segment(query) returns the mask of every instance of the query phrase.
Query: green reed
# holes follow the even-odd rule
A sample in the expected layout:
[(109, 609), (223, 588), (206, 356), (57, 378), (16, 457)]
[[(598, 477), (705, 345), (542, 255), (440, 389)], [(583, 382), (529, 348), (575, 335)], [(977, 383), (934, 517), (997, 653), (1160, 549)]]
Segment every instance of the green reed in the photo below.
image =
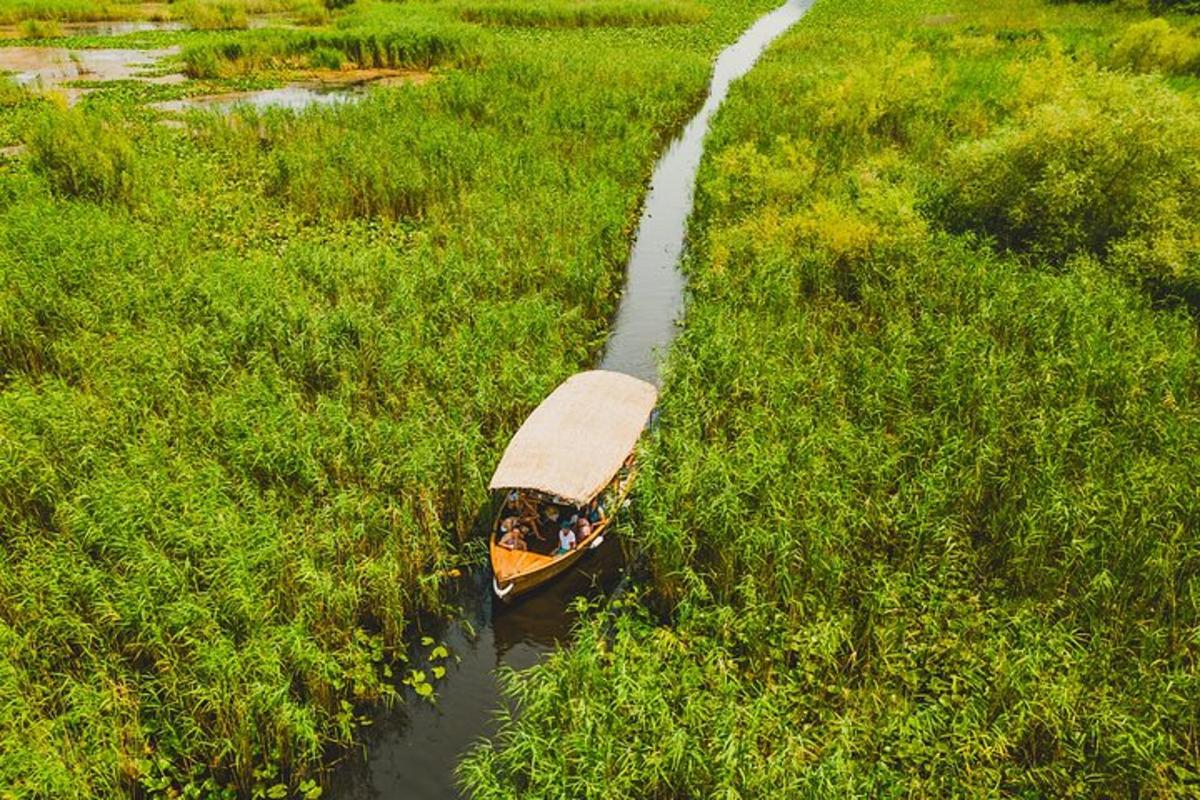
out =
[[(354, 743), (372, 704), (398, 701), (399, 660), (421, 611), (443, 611), (443, 590), (485, 496), (486, 478), (517, 423), (564, 377), (593, 362), (612, 312), (637, 209), (653, 160), (700, 100), (713, 53), (766, 5), (714, 6), (703, 24), (585, 36), (574, 31), (513, 34), (471, 29), (438, 4), (362, 3), (337, 13), (346, 26), (315, 33), (156, 33), (163, 43), (241, 42), (251, 51), (263, 37), (345, 48), (357, 64), (359, 43), (407, 41), (408, 32), (467, 31), (487, 58), (450, 60), (428, 84), (373, 89), (359, 104), (314, 111), (185, 115), (183, 130), (159, 125), (162, 115), (136, 103), (153, 93), (128, 84), (99, 88), (68, 112), (34, 93), (6, 88), (0, 130), (28, 144), (26, 154), (0, 162), (0, 691), (0, 797), (310, 797), (329, 757)], [(276, 73), (256, 70), (241, 78), (270, 84)], [(207, 90), (236, 87), (215, 79)]]
[(652, 580), (642, 603), (584, 621), (575, 645), (507, 683), (519, 711), (460, 765), (460, 777), (471, 797), (620, 798), (896, 796), (1187, 796), (1197, 778), (1200, 741), (1200, 515), (1194, 475), (1200, 466), (1200, 338), (1186, 288), (1196, 264), (1194, 169), (1200, 155), (1194, 87), (1097, 68), (1096, 58), (1146, 17), (1107, 8), (1016, 3), (863, 2), (819, 4), (734, 91), (716, 120), (701, 171), (687, 267), (692, 292), (684, 330), (668, 361), (660, 430), (645, 446), (636, 537)]
[(551, 4), (538, 3), (525, 0), (487, 0), (461, 4), (459, 12), (464, 20), (483, 24), (543, 28), (650, 26), (699, 22), (707, 16), (709, 10), (704, 6), (682, 0), (580, 0)]

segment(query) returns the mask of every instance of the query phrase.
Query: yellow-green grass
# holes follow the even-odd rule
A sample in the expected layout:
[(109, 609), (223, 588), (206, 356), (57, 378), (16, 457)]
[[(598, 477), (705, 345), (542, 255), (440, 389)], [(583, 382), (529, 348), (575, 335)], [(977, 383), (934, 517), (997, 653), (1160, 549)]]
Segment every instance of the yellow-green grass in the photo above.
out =
[(70, 21), (94, 21), (120, 18), (137, 13), (140, 3), (135, 0), (124, 2), (94, 2), (90, 0), (0, 0), (0, 24), (10, 24), (28, 19)]
[(670, 355), (659, 430), (644, 452), (636, 536), (651, 578), (643, 602), (585, 622), (575, 645), (507, 683), (519, 710), (460, 767), (463, 783), (473, 798), (876, 797), (1187, 797), (1200, 777), (1200, 516), (1200, 340), (1196, 288), (1200, 257), (1200, 142), (1196, 99), (1187, 86), (1108, 67), (1111, 50), (1147, 14), (1118, 8), (1002, 0), (850, 0), (818, 5), (735, 90), (717, 118), (703, 163), (687, 267), (692, 293), (683, 334)]
[[(379, 89), (357, 104), (305, 112), (190, 117), (185, 130), (163, 127), (132, 84), (97, 89), (70, 111), (5, 87), (0, 129), (27, 143), (27, 153), (0, 164), (0, 693), (0, 795), (16, 797), (251, 797), (311, 790), (326, 757), (352, 742), (371, 703), (394, 697), (389, 678), (420, 611), (440, 611), (446, 570), (458, 566), (492, 466), (518, 422), (561, 378), (593, 362), (612, 312), (637, 208), (654, 158), (700, 100), (714, 54), (769, 3), (715, 4), (701, 24), (608, 31), (594, 38), (575, 31), (472, 30), (480, 57), (453, 59), (427, 85)], [(342, 12), (335, 35), (358, 43), (436, 24), (465, 25), (440, 4), (361, 3)], [(257, 40), (253, 32), (161, 34), (167, 41)]]
[(0, 0), (0, 24), (11, 24), (26, 20), (51, 20), (61, 22), (83, 22), (108, 20), (170, 17), (180, 19), (198, 28), (209, 29), (244, 27), (249, 16), (278, 13), (299, 14), (311, 21), (319, 18), (323, 21), (329, 19), (324, 12), (330, 4), (335, 7), (345, 4), (328, 3), (323, 0), (171, 0), (167, 3), (138, 0), (108, 0), (104, 2), (89, 0)]
[(688, 0), (571, 0), (564, 2), (547, 4), (528, 0), (474, 0), (458, 4), (459, 14), (467, 21), (490, 25), (545, 28), (649, 26), (699, 22), (709, 13), (707, 7)]

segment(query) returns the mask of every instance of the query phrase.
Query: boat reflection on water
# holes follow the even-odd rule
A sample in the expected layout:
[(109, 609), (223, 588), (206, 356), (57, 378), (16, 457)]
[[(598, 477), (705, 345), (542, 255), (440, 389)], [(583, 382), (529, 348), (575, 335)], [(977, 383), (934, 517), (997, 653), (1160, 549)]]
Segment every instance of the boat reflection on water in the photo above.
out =
[[(369, 758), (356, 751), (337, 768), (327, 796), (341, 800), (365, 800), (369, 798), (458, 798), (453, 771), (463, 752), (480, 739), (495, 733), (495, 710), (505, 707), (496, 668), (524, 669), (536, 665), (558, 646), (568, 643), (577, 615), (570, 608), (577, 597), (595, 599), (612, 594), (625, 575), (625, 562), (619, 532), (586, 555), (567, 573), (507, 605), (493, 598), (490, 570), (484, 568), (461, 579), (456, 601), (462, 607), (459, 619), (425, 631), (452, 652), (445, 679), (436, 682), (437, 703), (430, 703), (407, 691), (404, 702), (375, 717), (373, 725), (365, 730), (365, 748)], [(428, 648), (416, 648), (413, 665), (420, 667), (419, 659)], [(419, 729), (420, 737), (409, 734)]]
[(511, 657), (522, 659), (521, 652), (525, 649), (536, 651), (538, 657), (557, 646), (568, 643), (575, 616), (569, 609), (576, 597), (596, 598), (610, 594), (624, 576), (624, 560), (618, 536), (608, 538), (593, 551), (585, 555), (575, 568), (510, 604), (491, 602), (493, 635), (496, 651), (497, 665), (508, 664)]

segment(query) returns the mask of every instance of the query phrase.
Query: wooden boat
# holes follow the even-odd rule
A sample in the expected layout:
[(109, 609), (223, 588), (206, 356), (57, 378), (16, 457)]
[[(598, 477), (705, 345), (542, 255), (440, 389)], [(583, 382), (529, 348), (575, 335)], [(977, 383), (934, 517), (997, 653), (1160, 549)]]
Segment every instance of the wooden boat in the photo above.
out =
[[(490, 555), (493, 572), (493, 589), (498, 597), (507, 601), (536, 588), (573, 566), (590, 550), (598, 547), (630, 490), (636, 470), (633, 457), (635, 447), (657, 403), (657, 390), (650, 384), (624, 374), (600, 370), (578, 373), (565, 381), (535, 409), (511, 440), (488, 486), (495, 494), (496, 511), (490, 537)], [(564, 552), (554, 551), (558, 533), (553, 522), (547, 523), (543, 513), (584, 514), (594, 503), (603, 509), (587, 536), (580, 536), (573, 548)], [(507, 518), (530, 530), (528, 549), (511, 549), (501, 544), (503, 523)]]

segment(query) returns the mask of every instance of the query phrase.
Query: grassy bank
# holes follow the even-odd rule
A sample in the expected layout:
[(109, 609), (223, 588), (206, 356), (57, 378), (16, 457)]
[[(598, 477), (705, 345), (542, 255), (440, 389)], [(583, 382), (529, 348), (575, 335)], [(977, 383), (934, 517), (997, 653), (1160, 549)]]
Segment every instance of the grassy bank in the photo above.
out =
[[(637, 536), (651, 572), (651, 599), (584, 625), (575, 646), (508, 682), (521, 714), (463, 762), (462, 779), (473, 797), (692, 797), (965, 796), (1186, 797), (1200, 778), (1200, 495), (1200, 353), (1195, 314), (1200, 248), (1196, 85), (1175, 69), (1130, 63), (1128, 44), (1147, 14), (1108, 6), (940, 0), (820, 3), (733, 92), (717, 120), (702, 168), (688, 273), (693, 291), (685, 331), (671, 355), (660, 430), (647, 447)], [(1189, 30), (1187, 18), (1168, 18), (1172, 30)]]
[[(369, 703), (388, 698), (417, 612), (439, 610), (444, 576), (464, 560), (460, 546), (483, 499), (486, 477), (514, 426), (560, 379), (592, 361), (612, 310), (635, 214), (654, 157), (701, 98), (713, 53), (764, 7), (749, 3), (711, 8), (702, 24), (672, 26), (666, 36), (631, 31), (477, 31), (485, 58), (420, 85), (375, 90), (359, 104), (304, 112), (192, 117), (184, 129), (168, 128), (137, 102), (148, 91), (125, 85), (99, 90), (71, 109), (4, 87), (0, 129), (28, 144), (26, 154), (0, 162), (0, 696), (0, 798), (314, 796), (322, 760), (350, 742)], [(377, 27), (379, 36), (440, 14), (437, 4), (363, 3), (330, 38)]]
[(145, 18), (182, 20), (198, 28), (217, 28), (246, 27), (248, 16), (289, 12), (324, 18), (329, 10), (346, 5), (338, 0), (169, 0), (165, 2), (145, 2), (141, 0), (114, 0), (107, 2), (92, 0), (0, 0), (0, 24), (9, 24), (25, 20), (39, 20), (65, 22), (87, 22)]

